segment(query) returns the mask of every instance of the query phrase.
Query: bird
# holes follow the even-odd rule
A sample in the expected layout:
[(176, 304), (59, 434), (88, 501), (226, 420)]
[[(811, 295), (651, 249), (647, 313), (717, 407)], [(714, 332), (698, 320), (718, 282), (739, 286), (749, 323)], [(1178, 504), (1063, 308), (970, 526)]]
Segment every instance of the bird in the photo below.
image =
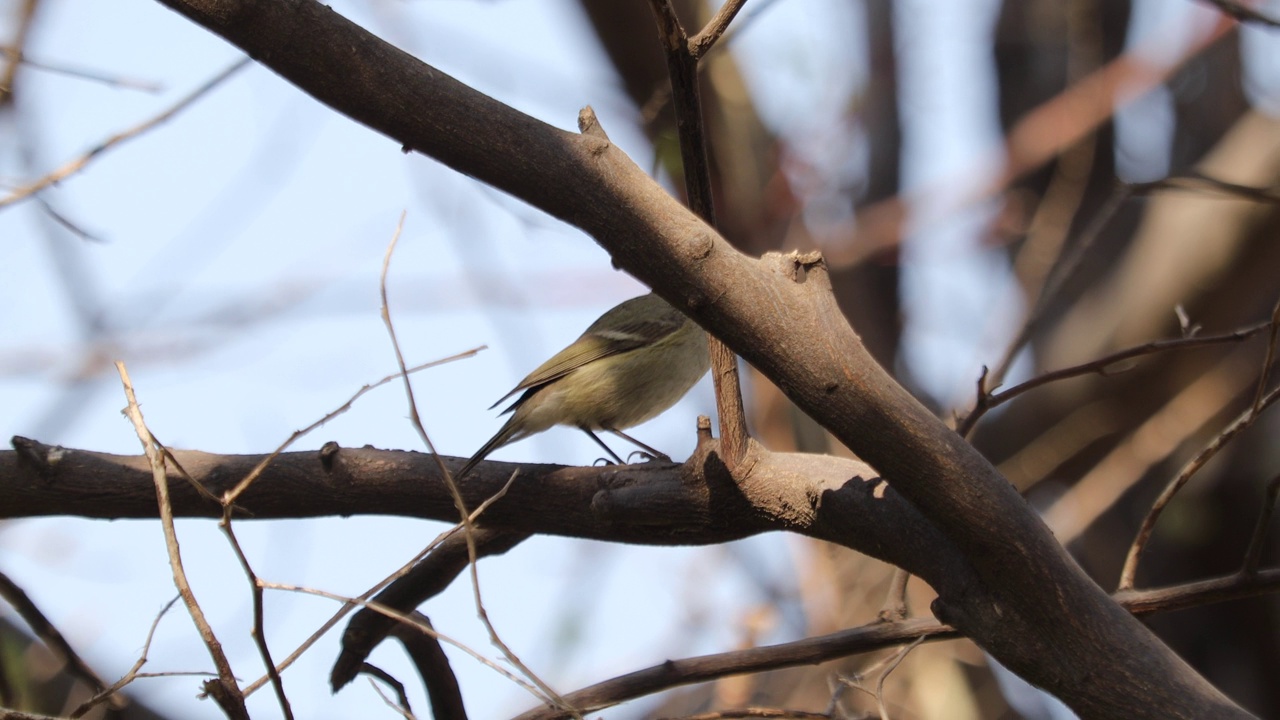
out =
[(621, 432), (658, 416), (682, 398), (710, 368), (707, 333), (696, 323), (656, 294), (651, 293), (624, 301), (609, 310), (587, 328), (579, 338), (534, 370), (489, 409), (522, 392), (502, 414), (512, 413), (501, 429), (468, 460), (456, 476), (462, 478), (494, 450), (560, 424), (581, 429), (620, 464), (624, 463), (594, 432), (600, 430), (614, 434), (642, 448), (652, 459), (671, 460), (668, 456)]

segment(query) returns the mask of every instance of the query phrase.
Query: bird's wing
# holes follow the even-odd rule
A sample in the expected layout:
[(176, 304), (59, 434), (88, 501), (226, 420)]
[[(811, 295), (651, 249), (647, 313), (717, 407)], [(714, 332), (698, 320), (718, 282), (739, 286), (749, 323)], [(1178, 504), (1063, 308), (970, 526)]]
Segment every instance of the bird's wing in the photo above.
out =
[[(650, 314), (628, 323), (611, 322), (610, 316), (622, 310), (628, 303), (662, 301), (652, 294), (630, 300), (611, 310), (594, 323), (573, 343), (542, 364), (490, 408), (495, 407), (517, 393), (548, 384), (591, 362), (653, 344), (676, 332), (687, 319), (672, 307), (669, 313)], [(520, 404), (519, 400), (503, 412), (509, 412)]]

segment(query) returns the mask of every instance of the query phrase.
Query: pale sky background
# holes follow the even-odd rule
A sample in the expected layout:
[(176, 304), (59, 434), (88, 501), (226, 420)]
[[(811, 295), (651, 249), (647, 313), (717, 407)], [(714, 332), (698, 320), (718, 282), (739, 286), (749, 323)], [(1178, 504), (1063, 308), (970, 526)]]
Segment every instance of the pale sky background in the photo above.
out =
[[(342, 403), (359, 387), (394, 371), (394, 357), (377, 311), (381, 258), (402, 210), (408, 215), (389, 281), (392, 309), (407, 361), (413, 365), (487, 343), (480, 356), (415, 375), (414, 384), (425, 425), (440, 452), (467, 457), (501, 425), (489, 405), (612, 304), (644, 292), (585, 235), (335, 114), (260, 67), (252, 65), (167, 124), (109, 153), (44, 197), (97, 241), (76, 239), (31, 203), (0, 211), (0, 438), (18, 434), (69, 447), (134, 454), (139, 450), (110, 361), (126, 360), (150, 428), (171, 446), (226, 453), (263, 453)], [(715, 548), (640, 548), (539, 537), (479, 567), (486, 606), (502, 637), (545, 679), (563, 692), (673, 657), (730, 649), (741, 641), (746, 613), (769, 598), (744, 566), (764, 567), (774, 588), (793, 595), (804, 547), (780, 534)], [(58, 166), (109, 136), (152, 116), (241, 56), (223, 41), (150, 0), (45, 0), (27, 52), (33, 59), (161, 84), (158, 95), (24, 67), (16, 110), (0, 124), (0, 182), (11, 187)], [(572, 129), (581, 106), (592, 104), (613, 139), (645, 168), (653, 164), (635, 116), (574, 3), (563, 0), (339, 0), (333, 9), (472, 86), (556, 126)], [(113, 680), (133, 664), (155, 612), (174, 595), (158, 522), (51, 518), (0, 523), (0, 569), (22, 585), (105, 677)], [(913, 188), (968, 168), (999, 138), (989, 54), (996, 0), (945, 3), (900, 0), (896, 42), (903, 49), (904, 184)], [(856, 153), (834, 154), (810, 139), (832, 133), (867, 72), (862, 49), (847, 33), (861, 22), (862, 6), (847, 0), (782, 0), (747, 4), (758, 15), (733, 42), (763, 117), (837, 185), (861, 171)], [(946, 402), (963, 402), (982, 363), (991, 361), (1021, 311), (1000, 253), (975, 248), (974, 234), (992, 208), (976, 208), (938, 232), (918, 233), (905, 245), (904, 297), (910, 317), (904, 359), (927, 389)], [(392, 517), (237, 524), (237, 532), (259, 576), (354, 595), (393, 571), (446, 526)], [(187, 571), (239, 677), (256, 680), (261, 663), (249, 637), (251, 602), (244, 576), (213, 521), (178, 523)], [(298, 718), (395, 717), (363, 679), (333, 697), (325, 684), (341, 630), (334, 630), (284, 676)], [(312, 450), (325, 442), (421, 450), (398, 386), (386, 386), (295, 446)], [(484, 718), (514, 715), (535, 702), (525, 692), (456, 652), (451, 654), (471, 716)], [(332, 601), (272, 592), (267, 599), (268, 637), (279, 659), (338, 607)], [(160, 625), (147, 671), (209, 670), (211, 663), (180, 605)], [(689, 455), (695, 417), (715, 410), (706, 380), (679, 405), (635, 434), (678, 459)], [(496, 659), (476, 616), (466, 581), (422, 607), (439, 629)], [(558, 429), (494, 453), (496, 459), (588, 464), (599, 454), (580, 432)], [(137, 681), (129, 691), (175, 717), (221, 718), (213, 703), (194, 700), (201, 677)], [(1250, 80), (1258, 105), (1274, 108), (1274, 41), (1250, 31)], [(1183, 0), (1144, 0), (1134, 17), (1200, 28), (1210, 14)], [(420, 716), (429, 708), (398, 646), (386, 643), (371, 661), (405, 680)], [(1134, 134), (1131, 173), (1158, 173), (1165, 154), (1151, 134)], [(1156, 128), (1169, 99), (1156, 94), (1135, 105), (1124, 121)], [(787, 641), (804, 635), (803, 621), (788, 616), (759, 641)], [(279, 714), (271, 692), (250, 698), (255, 718)], [(600, 715), (634, 717), (642, 703)]]

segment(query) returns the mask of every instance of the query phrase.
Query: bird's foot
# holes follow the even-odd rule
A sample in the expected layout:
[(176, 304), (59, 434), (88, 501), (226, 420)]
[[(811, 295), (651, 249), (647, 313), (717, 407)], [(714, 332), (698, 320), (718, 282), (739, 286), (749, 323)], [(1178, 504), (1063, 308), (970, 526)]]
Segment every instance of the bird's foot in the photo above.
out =
[(652, 453), (647, 451), (635, 450), (627, 456), (628, 463), (632, 463), (632, 457), (639, 456), (640, 460), (644, 462), (653, 462), (655, 461), (667, 463), (674, 463), (671, 457), (663, 453)]

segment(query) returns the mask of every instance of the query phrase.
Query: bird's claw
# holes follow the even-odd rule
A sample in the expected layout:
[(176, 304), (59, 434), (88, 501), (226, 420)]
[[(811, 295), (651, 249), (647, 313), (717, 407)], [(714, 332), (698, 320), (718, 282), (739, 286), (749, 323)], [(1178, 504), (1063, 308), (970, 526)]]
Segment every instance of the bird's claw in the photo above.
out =
[(633, 456), (639, 456), (641, 461), (648, 462), (658, 461), (659, 462), (670, 463), (674, 462), (671, 457), (663, 453), (656, 454), (641, 450), (634, 450), (627, 456), (627, 460), (630, 465)]

